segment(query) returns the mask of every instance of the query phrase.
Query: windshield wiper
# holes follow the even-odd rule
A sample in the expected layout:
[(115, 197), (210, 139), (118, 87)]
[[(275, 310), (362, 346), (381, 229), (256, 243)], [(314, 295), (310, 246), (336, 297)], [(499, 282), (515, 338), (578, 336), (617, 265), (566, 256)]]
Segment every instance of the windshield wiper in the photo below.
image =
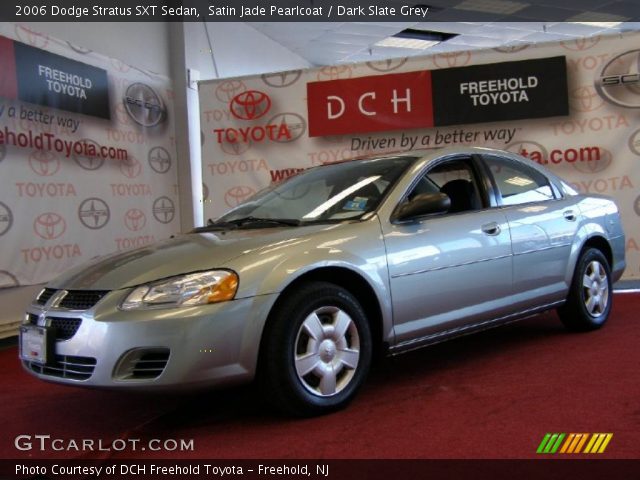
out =
[(279, 225), (290, 226), (299, 226), (301, 223), (301, 221), (296, 219), (278, 218), (264, 218), (249, 216), (225, 222), (224, 223), (234, 224), (240, 227), (257, 224)]
[(240, 218), (228, 221), (224, 221), (214, 222), (209, 220), (207, 225), (193, 230), (193, 233), (199, 233), (213, 230), (241, 228), (249, 226), (253, 227), (257, 225), (264, 226), (299, 226), (302, 222), (296, 219), (276, 218), (262, 218), (250, 216)]

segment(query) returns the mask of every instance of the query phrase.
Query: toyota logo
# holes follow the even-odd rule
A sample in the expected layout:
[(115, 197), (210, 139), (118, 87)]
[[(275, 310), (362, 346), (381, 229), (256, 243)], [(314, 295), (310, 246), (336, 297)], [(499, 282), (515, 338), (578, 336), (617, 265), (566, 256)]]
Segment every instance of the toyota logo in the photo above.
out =
[(20, 286), (19, 282), (15, 275), (5, 270), (0, 270), (0, 288), (8, 288)]
[(593, 111), (601, 107), (605, 103), (592, 86), (582, 86), (575, 89), (570, 92), (571, 101), (571, 107), (578, 112), (588, 112)]
[(253, 195), (255, 191), (252, 187), (239, 185), (231, 188), (226, 192), (224, 196), (225, 202), (229, 207), (233, 207), (237, 206)]
[(133, 232), (136, 232), (144, 228), (146, 224), (146, 215), (141, 210), (136, 208), (133, 208), (126, 211), (124, 217), (124, 224), (127, 229)]
[(218, 100), (223, 103), (227, 104), (235, 97), (242, 92), (246, 91), (246, 87), (242, 81), (238, 80), (226, 80), (217, 85), (215, 91), (215, 95)]
[(531, 45), (526, 43), (522, 43), (520, 44), (515, 44), (502, 46), (498, 47), (494, 47), (493, 50), (502, 53), (516, 53), (522, 51), (526, 49)]
[(148, 156), (148, 162), (152, 170), (158, 173), (163, 174), (168, 172), (171, 167), (171, 157), (168, 151), (164, 148), (160, 146), (156, 146), (149, 151)]
[(166, 117), (166, 111), (164, 103), (159, 95), (148, 85), (141, 83), (134, 83), (127, 88), (123, 101), (126, 111), (134, 122), (144, 127), (152, 127), (157, 125), (164, 121)]
[(640, 156), (640, 129), (638, 129), (630, 135), (628, 142), (629, 147), (631, 151), (635, 154)]
[(170, 198), (165, 196), (161, 196), (155, 200), (153, 204), (152, 211), (154, 217), (159, 223), (167, 224), (174, 220), (175, 214), (175, 207), (174, 203)]
[(526, 156), (530, 157), (533, 153), (538, 152), (543, 159), (549, 159), (549, 154), (547, 148), (541, 144), (537, 142), (525, 140), (523, 141), (517, 141), (510, 144), (505, 147), (506, 150), (517, 154), (522, 155), (526, 152)]
[(568, 41), (561, 41), (560, 43), (562, 47), (568, 50), (575, 51), (582, 51), (587, 50), (593, 47), (599, 43), (601, 37), (587, 37), (583, 38), (579, 38), (574, 40)]
[(34, 31), (22, 25), (16, 25), (15, 30), (18, 39), (22, 42), (38, 48), (43, 49), (48, 45), (49, 41), (49, 37), (40, 33)]
[(305, 184), (295, 186), (295, 187), (287, 189), (284, 193), (280, 193), (276, 190), (273, 191), (281, 198), (288, 200), (297, 200), (304, 197), (310, 192), (311, 186), (309, 183), (303, 183)]
[(250, 139), (246, 142), (230, 142), (224, 141), (218, 144), (223, 152), (230, 155), (240, 155), (248, 151), (252, 145), (252, 141)]
[(119, 165), (120, 170), (122, 174), (126, 177), (131, 179), (139, 176), (142, 171), (142, 165), (134, 156), (129, 156), (126, 160), (122, 160)]
[(92, 197), (84, 200), (80, 205), (78, 209), (78, 217), (81, 223), (87, 228), (95, 230), (100, 229), (107, 225), (110, 219), (110, 209), (106, 202), (98, 198)]
[(130, 71), (132, 67), (129, 65), (125, 63), (120, 60), (113, 58), (111, 58), (111, 63), (113, 66), (117, 71), (122, 73), (126, 73)]
[(0, 202), (0, 236), (1, 236), (8, 232), (12, 226), (13, 222), (13, 216), (12, 212), (8, 206), (2, 202)]
[(366, 65), (371, 69), (380, 72), (387, 72), (395, 70), (402, 66), (408, 61), (408, 57), (400, 58), (390, 59), (378, 61), (374, 61), (366, 62)]
[(613, 160), (612, 153), (608, 150), (601, 148), (599, 148), (600, 155), (599, 158), (589, 161), (580, 161), (573, 163), (574, 168), (578, 171), (582, 173), (589, 174), (594, 174), (602, 172), (608, 168), (612, 164)]
[(336, 66), (325, 66), (321, 68), (317, 75), (317, 81), (351, 78), (352, 74), (352, 67), (348, 65), (340, 65)]
[(70, 49), (80, 54), (87, 54), (92, 52), (92, 50), (81, 46), (79, 46), (67, 41), (68, 42), (66, 42)]
[(640, 50), (636, 49), (621, 54), (615, 57), (606, 64), (602, 70), (599, 78), (596, 79), (595, 86), (599, 94), (608, 102), (621, 107), (628, 108), (640, 108)]
[(472, 57), (470, 51), (462, 51), (458, 52), (443, 53), (435, 55), (432, 59), (435, 66), (439, 68), (448, 68), (468, 65)]
[(255, 90), (251, 90), (239, 94), (232, 99), (229, 106), (231, 114), (235, 117), (244, 120), (254, 120), (262, 117), (268, 112), (271, 106), (271, 99), (265, 93)]
[(295, 83), (300, 78), (302, 74), (302, 70), (291, 70), (293, 71), (288, 71), (269, 74), (265, 74), (261, 75), (261, 78), (264, 83), (272, 87), (279, 88), (287, 87)]
[(62, 236), (66, 230), (66, 222), (62, 216), (54, 212), (47, 212), (37, 216), (33, 223), (34, 232), (41, 238), (45, 240), (53, 240)]
[(274, 139), (276, 141), (282, 143), (287, 143), (298, 139), (306, 132), (307, 124), (303, 117), (295, 113), (279, 113), (269, 120), (268, 124), (281, 126), (286, 124), (288, 132), (290, 132), (291, 138)]
[[(86, 170), (92, 171), (97, 170), (105, 163), (105, 159), (100, 157), (78, 155), (74, 153), (72, 156), (77, 165)], [(81, 139), (80, 142), (93, 145), (95, 147), (96, 151), (100, 151), (100, 145), (96, 142), (90, 139)]]
[(51, 176), (55, 174), (59, 171), (61, 164), (60, 160), (58, 159), (56, 155), (49, 151), (45, 151), (35, 150), (29, 157), (28, 163), (32, 171), (38, 175), (43, 176)]

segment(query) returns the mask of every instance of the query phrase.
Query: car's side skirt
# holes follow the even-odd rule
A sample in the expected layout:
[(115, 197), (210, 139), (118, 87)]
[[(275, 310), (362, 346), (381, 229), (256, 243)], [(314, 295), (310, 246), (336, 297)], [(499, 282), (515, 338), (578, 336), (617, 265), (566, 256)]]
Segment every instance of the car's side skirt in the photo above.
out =
[(422, 337), (405, 341), (388, 348), (388, 355), (392, 356), (407, 352), (462, 336), (478, 332), (528, 318), (544, 311), (552, 309), (566, 302), (562, 300), (536, 307), (505, 316), (472, 324), (454, 328), (435, 333)]

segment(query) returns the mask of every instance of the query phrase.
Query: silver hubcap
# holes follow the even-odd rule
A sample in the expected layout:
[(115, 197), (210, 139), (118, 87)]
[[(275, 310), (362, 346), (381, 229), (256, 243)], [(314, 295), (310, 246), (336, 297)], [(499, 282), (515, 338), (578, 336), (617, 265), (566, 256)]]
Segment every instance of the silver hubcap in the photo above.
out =
[(609, 289), (607, 276), (605, 270), (599, 261), (591, 261), (587, 267), (583, 279), (584, 300), (587, 311), (594, 317), (600, 317), (605, 311), (609, 301)]
[(360, 341), (356, 325), (347, 313), (336, 307), (321, 307), (312, 312), (303, 322), (297, 334), (294, 359), (296, 371), (299, 379), (306, 389), (315, 395), (326, 397), (334, 395), (343, 390), (352, 380), (359, 362), (360, 350)]

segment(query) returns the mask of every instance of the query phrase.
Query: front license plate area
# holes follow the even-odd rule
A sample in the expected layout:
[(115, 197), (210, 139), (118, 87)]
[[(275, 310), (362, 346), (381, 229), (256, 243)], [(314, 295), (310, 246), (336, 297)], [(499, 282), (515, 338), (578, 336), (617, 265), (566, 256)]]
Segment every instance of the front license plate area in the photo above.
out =
[(34, 362), (43, 365), (49, 363), (53, 354), (53, 333), (49, 328), (31, 325), (24, 325), (20, 327), (20, 358), (26, 361)]

